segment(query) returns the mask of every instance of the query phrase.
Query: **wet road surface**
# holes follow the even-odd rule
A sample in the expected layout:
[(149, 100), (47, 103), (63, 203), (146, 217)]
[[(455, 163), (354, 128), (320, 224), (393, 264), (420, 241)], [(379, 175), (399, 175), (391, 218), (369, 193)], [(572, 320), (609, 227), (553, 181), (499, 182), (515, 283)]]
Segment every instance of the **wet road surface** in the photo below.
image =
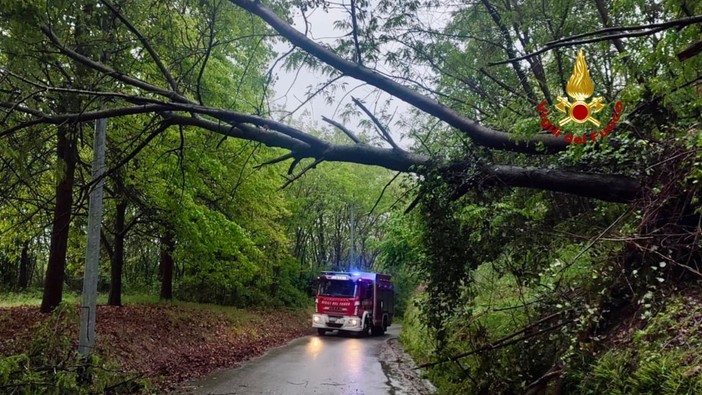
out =
[(381, 347), (389, 338), (399, 336), (399, 326), (393, 324), (384, 336), (377, 337), (355, 338), (348, 335), (340, 335), (334, 332), (321, 336), (309, 336), (295, 340), (288, 345), (278, 348), (235, 369), (221, 370), (192, 383), (188, 390), (193, 394), (242, 394), (273, 394), (294, 395), (327, 394), (341, 395), (352, 394), (378, 395), (383, 394), (401, 394), (405, 393), (396, 380), (389, 378), (379, 359)]

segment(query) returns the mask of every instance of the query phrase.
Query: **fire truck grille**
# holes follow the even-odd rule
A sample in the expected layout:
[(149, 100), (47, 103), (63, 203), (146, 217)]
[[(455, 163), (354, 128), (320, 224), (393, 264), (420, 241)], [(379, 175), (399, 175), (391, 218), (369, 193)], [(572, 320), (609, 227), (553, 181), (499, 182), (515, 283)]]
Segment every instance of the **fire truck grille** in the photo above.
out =
[(327, 323), (327, 326), (335, 328), (340, 328), (344, 325), (340, 323)]

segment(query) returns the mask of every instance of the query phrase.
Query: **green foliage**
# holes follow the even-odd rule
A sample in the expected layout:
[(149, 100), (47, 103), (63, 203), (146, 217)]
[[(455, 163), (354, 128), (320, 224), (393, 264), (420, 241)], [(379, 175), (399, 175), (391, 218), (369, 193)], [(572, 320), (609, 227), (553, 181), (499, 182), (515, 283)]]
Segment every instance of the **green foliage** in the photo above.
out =
[[(139, 144), (159, 126), (160, 119), (139, 115), (108, 120), (107, 167), (114, 168), (133, 152), (136, 156), (107, 178), (100, 285), (101, 292), (109, 290), (113, 248), (119, 231), (124, 239), (124, 290), (129, 293), (158, 290), (160, 238), (167, 229), (175, 234), (175, 295), (183, 299), (239, 305), (300, 305), (306, 301), (301, 292), (307, 285), (291, 256), (289, 235), (282, 222), (290, 216), (290, 199), (278, 189), (283, 166), (253, 167), (278, 155), (278, 151), (263, 151), (260, 146), (182, 128), (167, 128), (156, 135), (148, 146), (135, 152)], [(47, 80), (68, 86), (68, 80), (77, 81), (85, 90), (102, 90), (136, 94), (110, 78), (96, 79), (93, 72), (55, 52), (45, 51), (47, 43), (39, 25), (48, 25), (66, 46), (156, 86), (165, 86), (166, 78), (143, 44), (109, 9), (96, 0), (42, 2), (2, 1), (0, 16), (5, 34), (0, 36), (0, 57), (3, 71), (3, 100), (14, 101), (18, 92), (32, 92), (41, 111), (65, 111), (64, 103), (76, 104), (75, 112), (108, 109), (126, 104), (114, 99), (84, 100), (87, 96), (72, 92), (40, 91), (30, 81), (42, 84)], [(261, 41), (267, 30), (260, 20), (247, 18), (244, 10), (222, 1), (137, 2), (124, 0), (110, 2), (147, 39), (178, 85), (178, 92), (206, 105), (262, 114), (266, 92), (264, 72), (272, 54), (269, 43)], [(63, 165), (55, 159), (56, 127), (26, 128), (2, 140), (0, 224), (0, 284), (16, 284), (24, 245), (28, 245), (33, 282), (41, 280), (49, 249), (49, 228), (55, 199), (55, 182), (63, 173)], [(66, 280), (69, 290), (79, 290), (84, 261), (87, 206), (82, 201), (90, 173), (79, 165), (73, 190), (75, 206), (67, 247)], [(73, 137), (82, 163), (90, 163), (92, 155), (90, 127), (86, 122)], [(126, 204), (124, 230), (116, 229), (117, 204)], [(12, 126), (27, 120), (14, 112), (2, 121)], [(6, 78), (5, 72), (31, 76), (28, 80)]]
[[(403, 329), (400, 335), (405, 351), (411, 354), (416, 362), (420, 364), (430, 361), (437, 346), (437, 344), (433, 337), (424, 335), (427, 329), (425, 320), (420, 307), (426, 296), (420, 293), (414, 293), (411, 297), (407, 304), (405, 312), (403, 316)], [(436, 371), (428, 370), (430, 375)], [(436, 381), (432, 376), (432, 382), (436, 383)]]
[(400, 317), (404, 316), (411, 298), (419, 284), (420, 278), (417, 268), (420, 262), (425, 259), (421, 247), (421, 234), (419, 226), (419, 218), (415, 215), (405, 215), (394, 211), (384, 224), (385, 232), (385, 237), (377, 246), (380, 252), (377, 265), (379, 271), (392, 273), (395, 290), (395, 314)]
[[(364, 270), (374, 270), (383, 266), (376, 261), (380, 245), (386, 237), (387, 229), (383, 224), (387, 221), (391, 211), (391, 206), (397, 202), (401, 191), (398, 185), (404, 177), (394, 177), (390, 171), (378, 167), (360, 166), (344, 163), (331, 163), (323, 162), (289, 186), (286, 196), (290, 205), (291, 216), (285, 221), (293, 242), (292, 251), (299, 261), (300, 267), (315, 272), (326, 269), (345, 270), (357, 269)], [(325, 140), (335, 141), (341, 139), (340, 135), (322, 131), (322, 135)], [(302, 162), (298, 167), (304, 166), (307, 162)], [(352, 223), (354, 237), (352, 246)]]
[(476, 264), (475, 250), (466, 245), (468, 229), (461, 224), (457, 214), (460, 207), (451, 197), (452, 190), (439, 175), (431, 175), (423, 184), (420, 193), (423, 197), (421, 207), (422, 229), (422, 244), (426, 258), (419, 261), (418, 269), (425, 277), (428, 298), (423, 304), (423, 308), (429, 327), (436, 332), (437, 339), (441, 341), (445, 340), (445, 329), (444, 324), (457, 308), (456, 302), (459, 298), (463, 286), (469, 282), (471, 274), (469, 267)]

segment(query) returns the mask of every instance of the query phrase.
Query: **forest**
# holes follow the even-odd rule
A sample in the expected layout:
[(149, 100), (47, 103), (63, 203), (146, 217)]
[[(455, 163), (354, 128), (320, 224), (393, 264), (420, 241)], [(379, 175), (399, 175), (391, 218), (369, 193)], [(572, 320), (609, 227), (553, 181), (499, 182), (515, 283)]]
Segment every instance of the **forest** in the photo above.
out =
[[(45, 317), (60, 315), (79, 298), (84, 278), (89, 193), (99, 180), (104, 183), (98, 286), (100, 305), (128, 307), (128, 300), (152, 299), (254, 310), (306, 311), (311, 306), (317, 273), (322, 270), (370, 270), (394, 275), (403, 345), (442, 394), (702, 394), (702, 253), (702, 133), (702, 3), (692, 0), (462, 0), (166, 0), (0, 0), (0, 324), (11, 328), (12, 308)], [(81, 372), (63, 357), (72, 342), (66, 339), (55, 356), (46, 345), (28, 350), (0, 341), (0, 389), (32, 394), (40, 388), (91, 393), (133, 392), (122, 378), (80, 385)], [(276, 104), (274, 84), (285, 73), (313, 73), (315, 81), (291, 109)], [(90, 176), (96, 120), (107, 120), (106, 171), (98, 181)], [(332, 38), (313, 34), (312, 15), (335, 15)], [(309, 102), (335, 106), (334, 117), (301, 111)]]

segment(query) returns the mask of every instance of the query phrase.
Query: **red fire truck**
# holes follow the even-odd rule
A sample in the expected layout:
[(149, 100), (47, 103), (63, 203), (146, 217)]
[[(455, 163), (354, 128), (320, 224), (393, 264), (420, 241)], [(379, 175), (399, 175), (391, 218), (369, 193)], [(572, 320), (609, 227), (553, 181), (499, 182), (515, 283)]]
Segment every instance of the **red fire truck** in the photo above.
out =
[(337, 330), (341, 332), (354, 332), (362, 336), (370, 333), (376, 336), (384, 334), (388, 326), (392, 324), (394, 312), (394, 290), (390, 275), (365, 272), (323, 272), (318, 278), (319, 282), (315, 303), (316, 311), (312, 318), (313, 327), (317, 329), (319, 335), (323, 335), (328, 331)]

